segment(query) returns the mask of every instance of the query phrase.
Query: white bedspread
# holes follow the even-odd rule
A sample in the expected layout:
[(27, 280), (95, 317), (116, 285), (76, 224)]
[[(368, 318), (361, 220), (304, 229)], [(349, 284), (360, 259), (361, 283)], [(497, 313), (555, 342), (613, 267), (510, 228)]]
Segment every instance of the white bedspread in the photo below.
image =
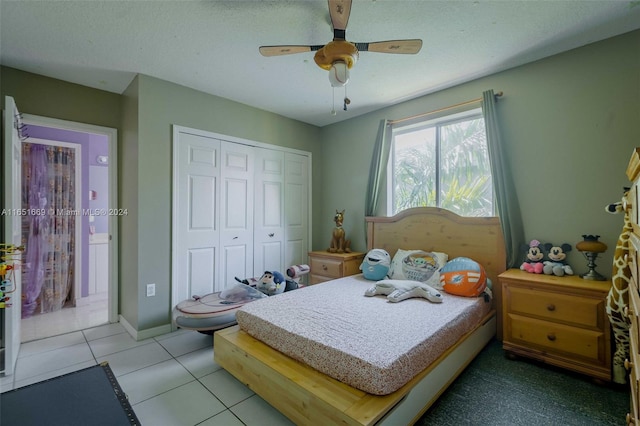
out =
[(384, 395), (395, 391), (424, 369), (450, 347), (464, 334), (473, 329), (490, 310), (490, 305), (481, 298), (464, 298), (443, 293), (443, 303), (436, 304), (424, 299), (411, 299), (396, 303), (387, 302), (386, 296), (365, 297), (363, 292), (375, 283), (357, 275), (299, 289), (249, 303), (238, 311), (236, 317), (240, 327), (251, 335), (279, 351), (347, 384), (372, 394)]

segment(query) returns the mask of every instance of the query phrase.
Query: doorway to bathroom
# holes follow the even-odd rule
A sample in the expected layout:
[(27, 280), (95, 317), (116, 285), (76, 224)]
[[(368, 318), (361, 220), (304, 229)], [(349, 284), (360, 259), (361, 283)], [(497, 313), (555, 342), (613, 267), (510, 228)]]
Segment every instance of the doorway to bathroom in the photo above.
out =
[[(29, 189), (27, 183), (32, 177), (29, 150), (37, 147), (46, 151), (50, 161), (49, 196), (47, 212), (53, 213), (48, 222), (52, 225), (47, 228), (49, 257), (44, 256), (39, 286), (34, 289), (34, 278), (25, 274), (35, 270), (35, 262), (27, 267), (23, 275), (23, 318), (21, 322), (21, 341), (25, 342), (67, 333), (117, 321), (117, 216), (116, 152), (117, 134), (115, 129), (24, 114), (23, 120), (27, 137), (23, 142), (22, 189), (24, 207)], [(32, 235), (29, 243), (29, 230), (33, 225), (33, 218), (25, 217), (23, 223), (23, 239), (27, 246), (27, 263), (30, 248), (40, 241)], [(33, 309), (25, 312), (25, 301), (28, 296)], [(65, 204), (54, 204), (61, 198)], [(34, 294), (27, 294), (30, 285)], [(63, 273), (66, 267), (70, 268), (67, 274)]]

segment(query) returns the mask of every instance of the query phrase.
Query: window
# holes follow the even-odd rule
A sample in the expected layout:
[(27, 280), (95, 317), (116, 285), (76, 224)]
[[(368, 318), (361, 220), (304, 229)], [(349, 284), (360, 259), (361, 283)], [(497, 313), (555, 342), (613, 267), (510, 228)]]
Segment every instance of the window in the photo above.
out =
[(494, 216), (493, 189), (484, 121), (481, 109), (477, 109), (452, 115), (433, 120), (407, 124), (397, 124), (392, 126), (392, 144), (388, 170), (388, 199), (391, 215), (408, 208), (422, 206), (435, 206), (444, 208), (463, 216)]

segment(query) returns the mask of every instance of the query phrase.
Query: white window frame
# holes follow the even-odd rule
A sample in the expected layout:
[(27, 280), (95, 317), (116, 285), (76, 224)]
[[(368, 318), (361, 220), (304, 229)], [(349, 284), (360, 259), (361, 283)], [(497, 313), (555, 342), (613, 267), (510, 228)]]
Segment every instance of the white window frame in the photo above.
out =
[[(435, 126), (439, 127), (460, 121), (470, 120), (483, 117), (482, 108), (479, 107), (453, 113), (444, 113), (429, 119), (421, 118), (409, 121), (391, 125), (391, 142), (390, 153), (387, 167), (386, 202), (386, 209), (389, 215), (393, 215), (399, 213), (394, 211), (395, 199), (394, 189), (395, 139), (395, 135), (418, 131)], [(439, 176), (440, 170), (440, 132), (437, 127), (436, 132), (436, 195), (438, 207), (440, 203), (440, 180)], [(494, 192), (492, 202), (493, 214), (495, 215), (496, 205)]]

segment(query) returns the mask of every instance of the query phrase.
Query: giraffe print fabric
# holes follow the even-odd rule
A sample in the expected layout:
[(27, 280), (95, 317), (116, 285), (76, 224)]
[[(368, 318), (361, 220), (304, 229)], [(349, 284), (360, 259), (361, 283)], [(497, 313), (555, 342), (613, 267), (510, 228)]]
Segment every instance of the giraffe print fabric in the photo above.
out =
[(626, 383), (627, 373), (624, 363), (629, 356), (629, 320), (624, 310), (629, 306), (629, 285), (631, 274), (628, 261), (629, 249), (629, 238), (633, 230), (629, 215), (627, 197), (628, 189), (627, 187), (621, 201), (607, 206), (606, 211), (613, 214), (618, 213), (624, 213), (624, 224), (620, 235), (617, 241), (613, 258), (612, 285), (606, 299), (606, 310), (613, 332), (615, 343), (615, 350), (613, 358), (613, 382), (622, 384)]

